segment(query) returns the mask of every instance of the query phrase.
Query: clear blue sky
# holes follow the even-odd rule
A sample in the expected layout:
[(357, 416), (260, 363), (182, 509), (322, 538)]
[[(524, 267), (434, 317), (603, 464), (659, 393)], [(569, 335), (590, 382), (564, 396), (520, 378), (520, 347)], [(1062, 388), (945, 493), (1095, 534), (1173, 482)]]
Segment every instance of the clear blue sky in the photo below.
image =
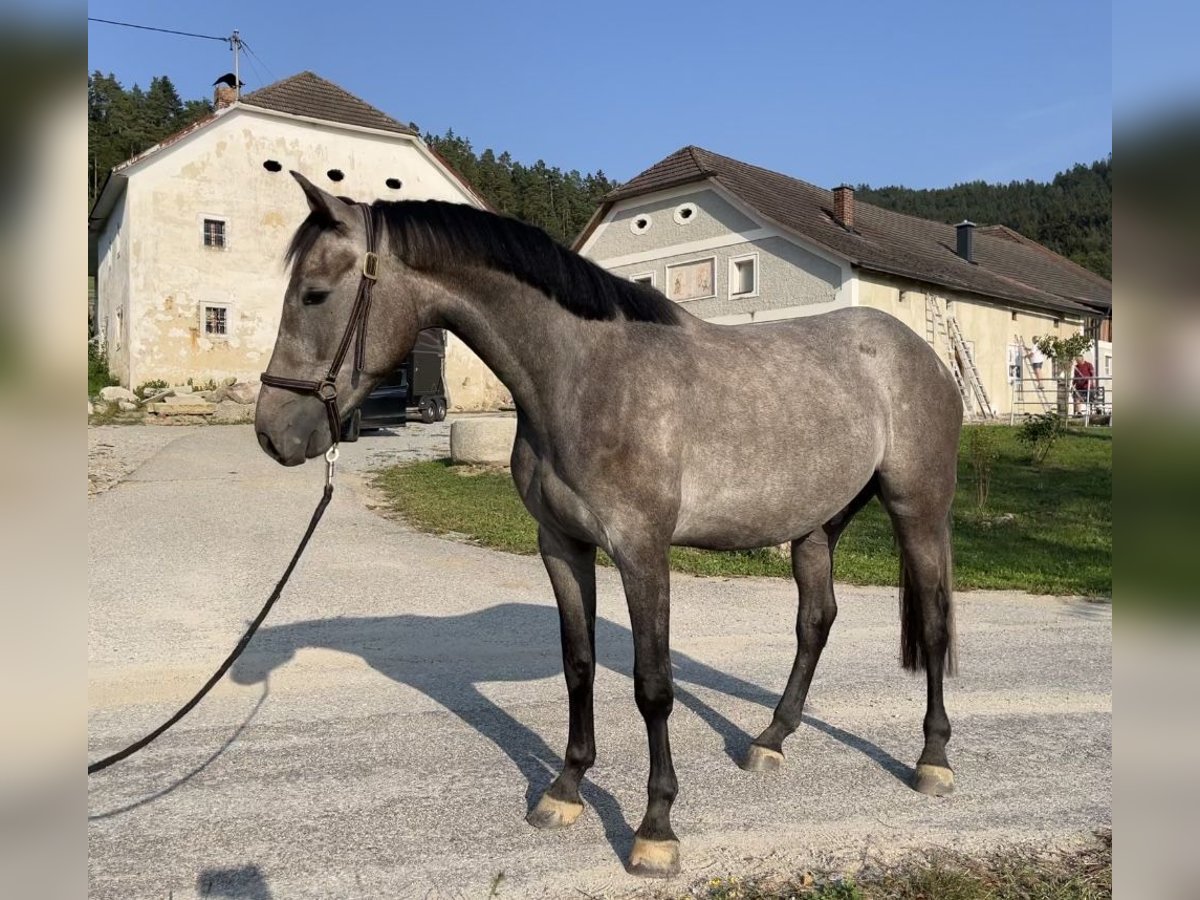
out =
[[(967, 180), (1049, 179), (1058, 170), (1106, 156), (1112, 147), (1112, 26), (1110, 6), (1091, 0), (976, 2), (658, 2), (395, 2), (163, 2), (92, 0), (88, 15), (218, 35), (238, 28), (260, 59), (244, 60), (241, 73), (249, 89), (309, 68), (397, 118), (438, 134), (451, 127), (481, 149), (509, 150), (516, 159), (628, 178), (682, 145), (695, 144), (828, 187), (842, 182), (935, 187)], [(89, 23), (88, 69), (114, 73), (127, 87), (166, 73), (184, 98), (210, 96), (212, 80), (232, 67), (226, 45)]]

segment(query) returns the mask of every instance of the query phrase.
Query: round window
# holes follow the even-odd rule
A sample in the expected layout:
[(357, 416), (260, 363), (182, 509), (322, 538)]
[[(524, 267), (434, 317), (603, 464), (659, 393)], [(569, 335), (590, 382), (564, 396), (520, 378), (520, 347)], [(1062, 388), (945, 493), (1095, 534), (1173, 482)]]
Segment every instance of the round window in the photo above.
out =
[(680, 225), (686, 225), (692, 223), (697, 218), (698, 210), (694, 203), (689, 202), (680, 205), (674, 210), (673, 217), (675, 222)]
[(635, 234), (642, 234), (649, 230), (652, 225), (652, 219), (646, 215), (639, 215), (630, 220), (630, 229)]

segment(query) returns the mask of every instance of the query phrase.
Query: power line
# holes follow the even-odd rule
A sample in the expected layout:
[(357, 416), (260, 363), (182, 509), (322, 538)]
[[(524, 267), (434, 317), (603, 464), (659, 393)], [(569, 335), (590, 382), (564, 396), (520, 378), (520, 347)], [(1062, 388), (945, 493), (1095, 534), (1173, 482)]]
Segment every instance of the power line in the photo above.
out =
[[(254, 71), (254, 77), (258, 82), (260, 87), (264, 86), (270, 83), (258, 63), (256, 63), (253, 56), (247, 56), (247, 60)], [(248, 45), (243, 42), (242, 46), (248, 49)]]
[(272, 81), (278, 81), (279, 79), (265, 62), (248, 43), (243, 40), (241, 45), (245, 47), (249, 54), (261, 64)]
[(210, 40), (214, 40), (229, 43), (231, 38), (224, 36), (214, 36), (163, 28), (92, 17), (88, 17), (88, 21), (130, 28)]

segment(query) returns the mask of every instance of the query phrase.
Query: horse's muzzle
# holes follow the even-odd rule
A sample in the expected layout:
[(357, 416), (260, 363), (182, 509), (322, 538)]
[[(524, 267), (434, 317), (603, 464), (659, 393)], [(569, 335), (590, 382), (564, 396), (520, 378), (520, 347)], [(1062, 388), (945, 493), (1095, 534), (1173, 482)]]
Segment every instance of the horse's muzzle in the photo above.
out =
[(324, 453), (333, 442), (324, 405), (318, 398), (305, 396), (264, 386), (260, 393), (255, 423), (256, 435), (260, 446), (266, 454), (282, 465), (295, 466)]

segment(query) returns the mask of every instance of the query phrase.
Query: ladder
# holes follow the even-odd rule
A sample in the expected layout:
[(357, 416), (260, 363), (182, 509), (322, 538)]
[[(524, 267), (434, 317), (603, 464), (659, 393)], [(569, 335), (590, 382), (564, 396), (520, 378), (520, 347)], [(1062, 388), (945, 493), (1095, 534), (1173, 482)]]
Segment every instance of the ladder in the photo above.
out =
[(955, 355), (952, 350), (950, 339), (941, 307), (941, 299), (934, 294), (927, 294), (925, 307), (926, 319), (926, 336), (928, 342), (951, 372), (958, 388), (967, 416), (973, 415), (974, 407), (972, 394), (964, 382), (962, 373)]
[(1020, 334), (1014, 334), (1014, 343), (1018, 346), (1020, 353), (1021, 378), (1017, 381), (1019, 388), (1019, 401), (1024, 404), (1024, 393), (1026, 379), (1033, 382), (1038, 401), (1044, 409), (1051, 409), (1052, 405), (1045, 391), (1041, 380), (1034, 373), (1029, 380), (1024, 377), (1024, 364), (1030, 355), (1028, 347)]
[(993, 418), (997, 415), (991, 405), (978, 370), (972, 355), (963, 338), (960, 327), (955, 317), (947, 312), (946, 317), (949, 328), (949, 333), (955, 353), (964, 366), (962, 374), (963, 378), (968, 384), (973, 394), (977, 397), (982, 417), (987, 418)]

